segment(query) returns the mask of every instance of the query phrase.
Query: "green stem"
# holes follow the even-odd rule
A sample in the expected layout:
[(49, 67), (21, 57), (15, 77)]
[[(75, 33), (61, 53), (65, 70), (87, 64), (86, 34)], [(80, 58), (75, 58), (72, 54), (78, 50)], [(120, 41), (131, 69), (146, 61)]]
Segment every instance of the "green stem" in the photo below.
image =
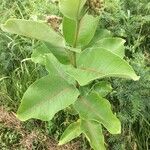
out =
[[(77, 24), (76, 29), (75, 37), (73, 45), (73, 48), (76, 48), (77, 44), (78, 36), (79, 32), (80, 20), (78, 20), (76, 24)], [(71, 61), (73, 66), (76, 68), (77, 68), (76, 57), (76, 53), (74, 52), (72, 52), (72, 58), (71, 56), (72, 61)], [(80, 86), (78, 82), (76, 82), (76, 87), (79, 88)]]

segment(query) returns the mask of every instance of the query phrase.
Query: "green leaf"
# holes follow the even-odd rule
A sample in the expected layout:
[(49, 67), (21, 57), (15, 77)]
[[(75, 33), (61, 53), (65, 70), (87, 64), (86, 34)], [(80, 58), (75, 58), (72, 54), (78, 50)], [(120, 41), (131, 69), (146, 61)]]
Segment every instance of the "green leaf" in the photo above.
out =
[(45, 63), (45, 55), (51, 53), (51, 51), (47, 48), (45, 44), (40, 44), (39, 46), (34, 49), (32, 54), (31, 57), (31, 58), (34, 63), (38, 63), (44, 65)]
[(101, 48), (93, 47), (95, 48), (90, 48), (83, 51), (80, 55), (77, 60), (77, 68), (76, 68), (69, 66), (66, 69), (67, 73), (79, 82), (80, 85), (83, 86), (94, 80), (99, 78), (112, 77), (118, 77), (136, 80), (140, 79), (139, 78), (135, 73), (131, 66), (124, 60), (120, 58), (120, 57), (109, 51), (105, 49)]
[(75, 20), (77, 20), (80, 15), (82, 9), (86, 1), (87, 0), (59, 0), (59, 8), (61, 12), (65, 17)]
[(95, 17), (91, 15), (86, 14), (83, 18), (83, 20), (82, 18), (79, 25), (79, 29), (77, 41), (77, 46), (79, 47), (83, 47), (87, 45), (92, 39), (96, 31), (98, 25), (99, 19), (99, 17)]
[(81, 133), (80, 124), (80, 120), (78, 120), (78, 121), (69, 125), (69, 126), (64, 132), (61, 137), (59, 141), (59, 145), (61, 145), (65, 144), (69, 142), (80, 135)]
[(66, 48), (67, 47), (64, 47), (54, 46), (49, 43), (45, 43), (45, 44), (47, 47), (54, 55), (60, 62), (64, 64), (68, 64), (70, 62), (68, 52)]
[(102, 97), (108, 96), (106, 95), (112, 91), (112, 89), (111, 84), (109, 82), (105, 81), (100, 81), (94, 85), (93, 90)]
[(63, 32), (66, 42), (72, 46), (74, 46), (76, 44), (77, 47), (83, 47), (87, 45), (92, 39), (94, 35), (99, 21), (99, 17), (94, 17), (91, 15), (86, 14), (80, 21), (78, 25), (77, 21), (72, 20), (68, 18), (64, 17), (63, 22)]
[(106, 37), (111, 38), (112, 36), (112, 35), (110, 31), (106, 29), (104, 29), (98, 28), (96, 31), (96, 32), (90, 43), (89, 43), (87, 47), (93, 47), (97, 41), (98, 42), (100, 40), (102, 40), (104, 38), (108, 38)]
[(64, 40), (62, 36), (61, 36), (57, 33), (48, 25), (44, 22), (36, 21), (27, 20), (17, 19), (9, 19), (5, 24), (1, 26), (2, 30), (6, 32), (7, 32), (24, 36), (37, 39), (43, 41), (48, 42), (55, 46), (61, 47), (65, 45)]
[(81, 123), (81, 129), (83, 133), (84, 133), (88, 140), (91, 146), (94, 150), (105, 150), (104, 141), (104, 137), (102, 132), (102, 128), (100, 124), (94, 121), (84, 120), (82, 120)]
[(76, 101), (74, 105), (76, 110), (78, 111), (81, 117), (82, 118), (86, 120), (91, 120), (96, 121), (104, 125), (105, 128), (112, 134), (117, 134), (121, 133), (121, 124), (118, 118), (113, 114), (111, 110), (111, 106), (108, 100), (105, 99), (99, 96), (95, 93), (92, 93), (85, 97), (81, 97)]
[(45, 66), (50, 75), (55, 75), (59, 76), (65, 80), (70, 84), (71, 84), (75, 85), (76, 83), (74, 79), (75, 78), (70, 77), (66, 72), (64, 68), (65, 65), (62, 65), (56, 58), (53, 54), (49, 54), (45, 55)]
[(72, 20), (66, 17), (64, 17), (63, 20), (63, 34), (66, 41), (66, 42), (72, 46), (74, 45), (76, 33), (77, 33), (77, 21)]
[(35, 48), (34, 48), (33, 52), (31, 56), (32, 61), (36, 63), (38, 63), (44, 65), (45, 63), (45, 55), (50, 54), (52, 53), (60, 62), (64, 64), (68, 64), (70, 60), (69, 59), (68, 55), (64, 48), (60, 48), (50, 45), (52, 44), (47, 43), (43, 43), (41, 44)]
[(31, 118), (33, 118), (40, 119), (44, 121), (48, 121), (52, 119), (57, 112), (67, 107), (75, 102), (79, 94), (78, 90), (73, 86), (68, 84), (65, 80), (60, 77), (56, 76), (50, 76), (48, 75), (38, 80), (28, 88), (28, 89), (25, 93), (22, 99), (21, 104), (19, 108), (17, 113), (17, 117), (22, 121), (25, 121)]
[(122, 58), (124, 57), (125, 53), (125, 48), (124, 46), (125, 40), (120, 38), (105, 38), (101, 40), (99, 40), (99, 41), (95, 43), (95, 47), (100, 47), (108, 50)]

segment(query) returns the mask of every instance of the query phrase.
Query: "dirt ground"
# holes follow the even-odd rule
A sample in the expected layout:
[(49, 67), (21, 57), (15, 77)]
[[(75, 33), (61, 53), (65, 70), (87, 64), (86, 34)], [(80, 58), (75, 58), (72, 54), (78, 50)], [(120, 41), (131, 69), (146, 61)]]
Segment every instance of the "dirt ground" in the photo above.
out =
[(15, 150), (15, 147), (20, 146), (18, 147), (23, 147), (23, 149), (28, 150), (32, 150), (33, 142), (33, 141), (37, 140), (41, 142), (42, 142), (45, 147), (47, 150), (81, 150), (80, 145), (81, 145), (80, 141), (79, 141), (62, 146), (58, 146), (56, 141), (47, 135), (45, 135), (42, 133), (38, 131), (34, 131), (30, 132), (25, 129), (20, 121), (18, 120), (13, 112), (9, 112), (5, 110), (1, 105), (0, 107), (0, 123), (4, 125), (5, 127), (10, 128), (18, 132), (21, 136), (22, 137), (20, 141), (16, 146), (15, 144), (13, 149), (12, 147), (12, 150)]

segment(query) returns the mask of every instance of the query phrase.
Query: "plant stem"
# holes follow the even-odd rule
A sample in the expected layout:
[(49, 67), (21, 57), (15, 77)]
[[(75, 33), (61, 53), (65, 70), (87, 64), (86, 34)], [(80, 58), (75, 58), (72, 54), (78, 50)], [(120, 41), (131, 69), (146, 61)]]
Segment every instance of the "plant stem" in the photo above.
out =
[[(73, 48), (76, 48), (77, 44), (77, 41), (79, 32), (80, 20), (78, 20), (76, 24), (77, 26), (76, 27), (75, 40), (74, 38)], [(76, 68), (77, 68), (76, 57), (76, 53), (74, 52), (72, 52), (72, 59), (71, 57), (72, 61), (72, 65)], [(80, 86), (78, 82), (76, 80), (76, 87), (79, 88)]]

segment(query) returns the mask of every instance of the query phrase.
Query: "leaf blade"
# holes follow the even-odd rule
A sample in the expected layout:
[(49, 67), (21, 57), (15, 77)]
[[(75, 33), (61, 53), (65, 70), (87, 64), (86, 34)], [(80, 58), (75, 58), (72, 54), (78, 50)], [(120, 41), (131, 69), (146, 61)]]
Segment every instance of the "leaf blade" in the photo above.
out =
[(122, 58), (124, 57), (125, 53), (125, 48), (124, 46), (125, 40), (120, 38), (113, 38), (115, 37), (111, 38), (110, 37), (108, 38), (104, 38), (95, 43), (95, 47), (100, 47), (106, 49)]
[(73, 86), (68, 84), (68, 83), (61, 78), (57, 76), (50, 76), (48, 75), (36, 81), (36, 82), (31, 85), (25, 93), (22, 99), (21, 104), (17, 112), (17, 116), (20, 120), (25, 121), (32, 118), (40, 119), (46, 121), (47, 121), (51, 120), (56, 113), (61, 110), (65, 108), (74, 103), (77, 98), (79, 94), (78, 90)]
[(91, 120), (96, 121), (104, 125), (105, 128), (112, 134), (117, 134), (121, 133), (121, 124), (118, 118), (113, 114), (111, 110), (111, 106), (109, 102), (105, 99), (99, 96), (95, 93), (92, 93), (85, 97), (82, 97), (76, 101), (74, 105), (76, 110), (78, 111), (82, 119), (83, 118), (85, 120)]
[(2, 30), (6, 32), (13, 33), (11, 34), (16, 34), (28, 37), (37, 39), (43, 41), (48, 42), (55, 46), (64, 46), (64, 41), (63, 37), (62, 37), (58, 34), (49, 26), (46, 23), (38, 21), (25, 20), (21, 19), (9, 19), (5, 24), (1, 26)]
[(78, 121), (69, 125), (62, 135), (59, 141), (59, 145), (61, 145), (65, 144), (69, 142), (80, 135), (81, 133), (80, 124), (80, 120), (78, 120)]
[(72, 46), (74, 46), (75, 41), (76, 42), (76, 46), (80, 48), (83, 47), (84, 47), (89, 44), (92, 39), (93, 38), (97, 28), (99, 20), (99, 17), (94, 17), (91, 15), (85, 14), (81, 19), (78, 25), (77, 21), (69, 19), (69, 18), (64, 17), (63, 22), (63, 32), (66, 42), (70, 44)]
[(96, 122), (87, 120), (82, 120), (81, 123), (81, 129), (86, 136), (91, 146), (94, 150), (105, 150), (104, 141), (104, 137), (102, 132), (102, 128), (100, 124)]
[(77, 18), (78, 18), (83, 7), (86, 1), (87, 0), (59, 0), (59, 9), (65, 17), (75, 20), (77, 20)]
[(111, 52), (105, 49), (96, 47), (95, 47), (84, 50), (77, 59), (77, 68), (74, 68), (70, 66), (67, 67), (66, 70), (68, 74), (78, 81), (81, 86), (83, 86), (96, 79), (108, 77), (118, 77), (136, 80), (140, 79), (139, 78), (135, 73), (133, 69), (126, 61), (122, 59), (118, 56)]

